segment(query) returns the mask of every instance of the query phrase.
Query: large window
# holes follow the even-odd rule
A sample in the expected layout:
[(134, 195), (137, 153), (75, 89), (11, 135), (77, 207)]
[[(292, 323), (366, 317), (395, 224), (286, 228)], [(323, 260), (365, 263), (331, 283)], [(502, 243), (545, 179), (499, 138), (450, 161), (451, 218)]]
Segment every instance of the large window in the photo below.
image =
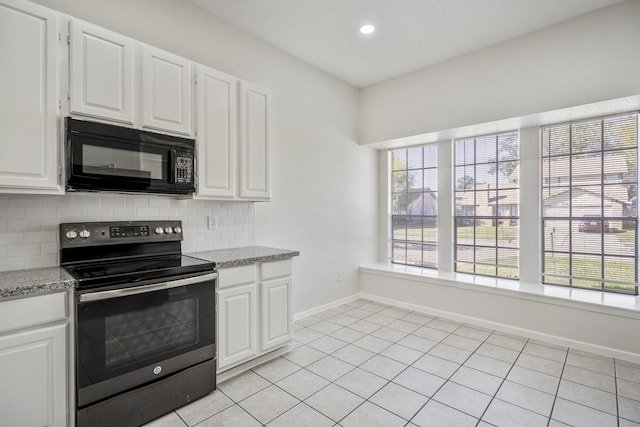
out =
[(542, 279), (544, 283), (617, 292), (637, 294), (637, 246), (638, 115), (632, 114), (542, 128), (542, 220), (543, 268)]
[(428, 145), (391, 150), (390, 154), (391, 170), (391, 185), (392, 253), (391, 260), (395, 263), (437, 268), (437, 215), (438, 211), (437, 192), (437, 144)]
[(519, 249), (518, 242), (519, 202), (519, 132), (510, 132), (499, 134), (455, 140), (455, 271), (475, 274), (514, 279), (519, 277)]

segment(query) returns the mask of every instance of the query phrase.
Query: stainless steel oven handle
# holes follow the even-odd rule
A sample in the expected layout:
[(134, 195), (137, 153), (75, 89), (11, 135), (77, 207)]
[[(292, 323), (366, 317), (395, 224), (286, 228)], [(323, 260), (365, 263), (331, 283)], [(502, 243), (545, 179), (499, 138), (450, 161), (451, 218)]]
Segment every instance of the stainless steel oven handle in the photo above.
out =
[(102, 300), (145, 293), (184, 286), (215, 279), (217, 278), (217, 273), (209, 273), (207, 274), (170, 281), (120, 289), (87, 293), (79, 295), (79, 302), (89, 302)]

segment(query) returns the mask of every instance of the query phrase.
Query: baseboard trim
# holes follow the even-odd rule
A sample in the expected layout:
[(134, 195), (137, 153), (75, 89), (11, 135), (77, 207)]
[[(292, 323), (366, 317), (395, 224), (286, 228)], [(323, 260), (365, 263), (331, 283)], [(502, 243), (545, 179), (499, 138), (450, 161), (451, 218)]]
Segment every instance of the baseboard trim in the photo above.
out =
[(271, 352), (265, 354), (234, 367), (217, 373), (216, 378), (218, 384), (241, 374), (253, 368), (254, 367), (267, 362), (292, 350), (292, 344), (288, 344)]
[(594, 353), (604, 356), (612, 357), (634, 363), (640, 364), (640, 354), (633, 353), (588, 343), (567, 338), (546, 334), (532, 330), (515, 327), (500, 323), (464, 315), (454, 313), (420, 305), (408, 303), (388, 298), (366, 293), (358, 293), (352, 300), (361, 298), (418, 312), (447, 319), (497, 331), (547, 342), (558, 345)]
[(360, 293), (357, 293), (350, 296), (342, 298), (338, 300), (312, 308), (303, 312), (298, 313), (294, 315), (294, 321), (297, 321), (313, 315), (336, 307), (356, 300), (360, 298)]

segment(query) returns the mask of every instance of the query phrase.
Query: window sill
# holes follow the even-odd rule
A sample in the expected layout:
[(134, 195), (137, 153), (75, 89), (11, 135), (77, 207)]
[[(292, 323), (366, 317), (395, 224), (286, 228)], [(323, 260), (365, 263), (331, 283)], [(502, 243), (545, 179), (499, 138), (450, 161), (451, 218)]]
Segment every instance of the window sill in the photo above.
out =
[(563, 287), (536, 283), (530, 283), (514, 280), (501, 279), (460, 273), (446, 272), (431, 269), (387, 263), (377, 263), (360, 266), (360, 271), (369, 273), (386, 275), (409, 280), (414, 280), (444, 286), (453, 286), (473, 291), (499, 294), (512, 297), (528, 299), (546, 303), (567, 306), (572, 306), (580, 309), (640, 319), (640, 296), (635, 296)]

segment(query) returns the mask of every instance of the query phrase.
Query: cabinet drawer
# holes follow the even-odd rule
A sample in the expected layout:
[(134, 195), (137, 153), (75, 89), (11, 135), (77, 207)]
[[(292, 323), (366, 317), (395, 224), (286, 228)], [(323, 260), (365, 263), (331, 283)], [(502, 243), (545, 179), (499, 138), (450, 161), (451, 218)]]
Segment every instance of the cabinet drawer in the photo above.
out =
[(287, 259), (285, 260), (261, 263), (261, 280), (267, 280), (280, 277), (289, 276), (292, 274), (292, 259)]
[(59, 292), (55, 293), (23, 298), (4, 302), (0, 302), (0, 333), (32, 326), (49, 323), (60, 320), (66, 319), (67, 315), (66, 302), (66, 292)]
[(235, 267), (220, 269), (218, 272), (218, 287), (219, 289), (256, 282), (256, 265), (250, 265)]

